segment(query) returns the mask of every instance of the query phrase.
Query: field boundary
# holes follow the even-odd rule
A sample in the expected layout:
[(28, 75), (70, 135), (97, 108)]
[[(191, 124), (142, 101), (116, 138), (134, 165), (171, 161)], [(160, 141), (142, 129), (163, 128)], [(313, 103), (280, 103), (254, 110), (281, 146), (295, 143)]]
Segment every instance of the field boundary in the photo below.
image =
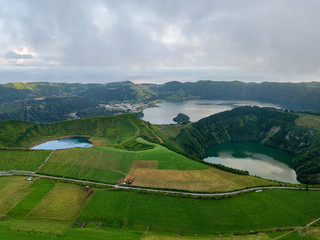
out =
[[(131, 190), (147, 192), (152, 192), (168, 194), (176, 194), (179, 196), (192, 196), (205, 197), (226, 196), (230, 196), (238, 194), (245, 193), (262, 190), (278, 189), (289, 190), (297, 190), (306, 191), (306, 187), (295, 187), (275, 186), (255, 187), (244, 189), (227, 192), (213, 193), (203, 193), (189, 192), (169, 190), (155, 189), (146, 188), (138, 187), (132, 187), (112, 184), (83, 180), (70, 178), (53, 176), (47, 175), (37, 174), (29, 172), (23, 171), (17, 171), (15, 172), (4, 172), (0, 173), (0, 177), (3, 176), (18, 176), (16, 175), (30, 176), (44, 178), (57, 180), (68, 181), (77, 183), (97, 185), (101, 186), (110, 187), (118, 189)], [(313, 191), (320, 191), (320, 187), (309, 187), (308, 190)]]
[(54, 154), (55, 150), (51, 151), (51, 152), (45, 160), (41, 165), (35, 172), (35, 173), (39, 172), (48, 161), (52, 156)]

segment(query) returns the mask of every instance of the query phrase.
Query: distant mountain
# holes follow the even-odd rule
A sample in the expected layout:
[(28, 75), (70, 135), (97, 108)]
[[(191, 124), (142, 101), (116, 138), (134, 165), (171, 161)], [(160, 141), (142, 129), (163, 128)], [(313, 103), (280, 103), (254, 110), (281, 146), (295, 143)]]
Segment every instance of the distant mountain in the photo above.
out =
[(85, 84), (75, 83), (71, 84), (63, 83), (47, 83), (43, 82), (33, 83), (12, 83), (0, 85), (0, 120), (13, 119), (43, 122), (53, 122), (68, 119), (70, 115), (74, 113), (79, 117), (98, 116), (104, 116), (119, 113), (116, 111), (106, 111), (98, 107), (98, 105), (113, 102), (147, 103), (156, 100), (181, 101), (191, 99), (230, 100), (253, 100), (268, 103), (277, 104), (286, 109), (297, 111), (303, 111), (320, 112), (320, 83), (315, 82), (305, 83), (277, 83), (273, 82), (255, 83), (247, 83), (236, 81), (231, 82), (202, 80), (194, 83), (190, 82), (182, 83), (175, 81), (166, 83), (161, 85), (153, 84), (135, 84), (129, 81), (104, 84)]

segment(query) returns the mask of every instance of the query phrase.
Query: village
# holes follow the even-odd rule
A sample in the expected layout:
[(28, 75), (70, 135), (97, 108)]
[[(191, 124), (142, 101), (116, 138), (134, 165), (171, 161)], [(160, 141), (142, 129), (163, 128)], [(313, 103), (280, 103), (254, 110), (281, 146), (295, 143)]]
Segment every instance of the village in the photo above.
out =
[(107, 110), (116, 110), (129, 112), (133, 112), (140, 111), (148, 107), (150, 107), (150, 103), (125, 103), (121, 102), (123, 103), (115, 103), (103, 104), (99, 104), (99, 107), (104, 108)]

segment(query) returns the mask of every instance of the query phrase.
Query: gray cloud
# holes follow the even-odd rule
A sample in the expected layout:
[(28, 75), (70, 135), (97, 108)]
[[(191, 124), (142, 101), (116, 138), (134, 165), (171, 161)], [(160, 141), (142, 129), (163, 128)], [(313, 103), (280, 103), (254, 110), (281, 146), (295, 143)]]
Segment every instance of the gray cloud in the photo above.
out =
[[(298, 80), (302, 81), (319, 80), (320, 56), (317, 51), (320, 40), (320, 31), (316, 28), (320, 18), (318, 12), (320, 1), (316, 0), (303, 1), (299, 0), (241, 0), (220, 1), (216, 0), (134, 0), (110, 1), (60, 0), (0, 0), (1, 7), (0, 12), (0, 51), (5, 58), (19, 58), (14, 55), (13, 49), (27, 47), (38, 54), (27, 64), (37, 66), (61, 65), (56, 71), (67, 71), (71, 68), (86, 72), (83, 68), (90, 68), (103, 72), (104, 76), (114, 77), (107, 69), (118, 69), (117, 76), (123, 75), (123, 80), (138, 71), (136, 79), (142, 76), (155, 80), (171, 78), (190, 79), (183, 71), (196, 79), (204, 77), (227, 79), (263, 79), (273, 81), (285, 81)], [(216, 72), (219, 68), (225, 70)]]

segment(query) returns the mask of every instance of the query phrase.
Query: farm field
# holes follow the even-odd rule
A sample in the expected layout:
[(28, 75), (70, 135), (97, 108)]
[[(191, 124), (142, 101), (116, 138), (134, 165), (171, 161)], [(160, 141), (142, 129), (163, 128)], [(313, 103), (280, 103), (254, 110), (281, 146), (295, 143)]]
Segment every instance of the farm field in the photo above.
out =
[(310, 127), (318, 131), (320, 131), (320, 116), (307, 114), (301, 113), (299, 113), (299, 118), (296, 119), (296, 124), (302, 126)]
[(30, 193), (17, 204), (8, 212), (7, 217), (8, 219), (17, 220), (23, 219), (47, 194), (54, 186), (55, 182), (50, 180), (44, 179), (38, 179), (32, 183), (29, 188), (31, 188), (31, 189)]
[(133, 185), (142, 187), (165, 188), (169, 188), (197, 192), (211, 192), (228, 191), (245, 188), (253, 186), (278, 185), (279, 183), (260, 178), (257, 178), (252, 176), (240, 175), (234, 174), (214, 168), (199, 170), (163, 170), (140, 167), (138, 165), (130, 171), (129, 175), (134, 178)]
[(30, 182), (25, 181), (25, 177), (22, 177), (18, 176), (16, 177), (1, 177), (0, 182), (0, 217), (5, 216), (9, 210), (13, 207), (20, 201), (30, 192), (33, 190), (29, 187), (32, 183)]
[(134, 160), (157, 160), (159, 169), (175, 169), (179, 170), (196, 169), (205, 169), (210, 167), (189, 159), (183, 156), (171, 151), (164, 147), (155, 144), (155, 148), (141, 151), (130, 151), (103, 146), (84, 149), (77, 148), (73, 149), (57, 150), (54, 154), (42, 169), (40, 173), (53, 175), (99, 181), (110, 183), (117, 183), (120, 179), (125, 177), (129, 172), (132, 164)]
[(130, 177), (134, 178), (133, 186), (175, 189), (193, 191), (213, 192), (222, 191), (227, 191), (255, 186), (278, 185), (277, 182), (267, 180), (250, 176), (239, 175), (220, 170), (190, 159), (171, 151), (164, 147), (153, 143), (154, 149), (138, 151), (131, 151), (103, 146), (91, 148), (78, 148), (62, 150), (57, 150), (39, 173), (45, 174), (89, 180), (116, 184), (122, 179)]
[(278, 227), (297, 226), (304, 225), (320, 215), (320, 209), (318, 205), (320, 198), (320, 192), (304, 191), (296, 191), (274, 190), (250, 193), (232, 198), (221, 200), (189, 199), (163, 196), (130, 192), (97, 190), (88, 203), (80, 217), (79, 221), (86, 222), (101, 222), (109, 226), (122, 228), (146, 230), (149, 225), (153, 232), (181, 233), (190, 235), (197, 234), (215, 234), (223, 232), (247, 232)]
[[(145, 194), (133, 192), (100, 189), (93, 188), (92, 194), (84, 190), (82, 186), (76, 184), (64, 183), (40, 178), (31, 183), (26, 181), (22, 177), (0, 177), (0, 191), (7, 191), (9, 184), (21, 185), (20, 192), (24, 189), (29, 191), (18, 199), (9, 199), (11, 210), (7, 208), (6, 218), (0, 222), (0, 235), (6, 239), (99, 239), (178, 239), (179, 233), (183, 233), (186, 239), (193, 239), (194, 234), (198, 234), (197, 239), (246, 239), (269, 239), (279, 233), (260, 233), (249, 238), (230, 236), (236, 232), (245, 232), (291, 226), (303, 226), (320, 215), (318, 204), (320, 200), (320, 192), (316, 191), (272, 190), (245, 194), (227, 199), (214, 200), (171, 197), (155, 194)], [(311, 240), (313, 236), (318, 236), (319, 231), (315, 228), (309, 235)], [(73, 223), (77, 221), (86, 223), (85, 227), (81, 228)], [(0, 194), (0, 202), (7, 198), (4, 194)], [(99, 222), (103, 223), (101, 229), (95, 230)], [(145, 231), (150, 225), (150, 232), (145, 236)], [(224, 237), (218, 237), (221, 232)]]
[(12, 226), (11, 229), (27, 231), (62, 234), (75, 223), (76, 219), (86, 202), (88, 195), (79, 185), (62, 183), (56, 183), (52, 189), (48, 193), (25, 217), (24, 219), (17, 224)]
[(19, 150), (0, 150), (0, 171), (16, 170), (35, 171), (38, 169), (38, 168), (44, 161), (50, 153), (52, 151), (42, 151), (44, 150), (39, 151)]

